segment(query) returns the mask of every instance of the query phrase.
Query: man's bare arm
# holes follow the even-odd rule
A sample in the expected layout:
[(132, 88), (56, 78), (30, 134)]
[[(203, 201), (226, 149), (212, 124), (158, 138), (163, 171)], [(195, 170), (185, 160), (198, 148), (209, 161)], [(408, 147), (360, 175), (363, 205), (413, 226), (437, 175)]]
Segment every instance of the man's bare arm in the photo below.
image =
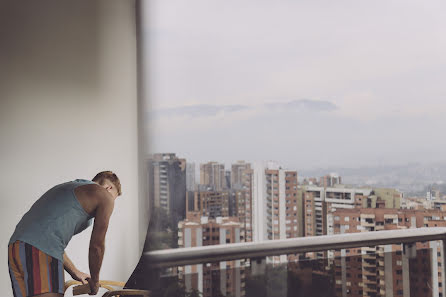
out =
[[(91, 281), (94, 283), (98, 283), (99, 279), (99, 274), (102, 263), (103, 258), (105, 249), (105, 237), (108, 227), (110, 217), (113, 211), (114, 205), (114, 201), (108, 197), (100, 197), (100, 201), (98, 204), (96, 211), (93, 229), (90, 241), (89, 252), (89, 265), (91, 277)], [(109, 193), (104, 193), (107, 195)]]
[(64, 251), (63, 259), (64, 261), (63, 260), (64, 269), (70, 274), (72, 278), (81, 282), (84, 284), (88, 283), (87, 282), (86, 278), (90, 278), (90, 275), (87, 274), (80, 271), (76, 268), (74, 264), (70, 259)]
[(64, 251), (63, 259), (64, 260), (63, 262), (64, 268), (71, 276), (77, 269), (70, 259), (69, 258), (65, 252)]

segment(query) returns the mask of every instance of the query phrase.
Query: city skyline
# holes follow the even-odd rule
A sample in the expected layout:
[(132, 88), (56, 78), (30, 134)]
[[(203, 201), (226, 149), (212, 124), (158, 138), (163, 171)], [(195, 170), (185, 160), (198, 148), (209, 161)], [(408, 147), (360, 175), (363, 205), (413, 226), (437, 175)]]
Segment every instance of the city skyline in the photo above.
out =
[(280, 3), (237, 2), (213, 3), (193, 1), (186, 4), (178, 1), (152, 1), (148, 15), (152, 17), (149, 28), (145, 28), (149, 43), (150, 79), (148, 83), (151, 110), (147, 111), (148, 124), (151, 130), (151, 151), (175, 151), (199, 162), (217, 158), (226, 162), (239, 159), (252, 160), (275, 160), (288, 166), (307, 169), (337, 166), (353, 167), (414, 162), (445, 161), (442, 148), (446, 143), (440, 136), (446, 121), (443, 116), (446, 110), (445, 89), (441, 79), (444, 75), (446, 38), (442, 32), (446, 21), (440, 16), (446, 5), (440, 1), (430, 2), (429, 6), (413, 1), (406, 2), (403, 8), (398, 1), (357, 3), (346, 1), (337, 2), (309, 3), (285, 1)]
[[(157, 230), (151, 232), (161, 239), (161, 245), (156, 248), (194, 248), (218, 245), (250, 243), (308, 237), (430, 227), (444, 227), (446, 219), (446, 198), (444, 189), (432, 189), (423, 197), (409, 197), (397, 189), (376, 186), (358, 187), (344, 182), (344, 178), (336, 173), (302, 179), (297, 171), (283, 168), (278, 162), (251, 163), (241, 160), (228, 166), (215, 160), (197, 164), (173, 153), (154, 154), (149, 160), (149, 183), (154, 190), (149, 201), (154, 201)], [(205, 296), (250, 296), (256, 286), (251, 277), (267, 273), (270, 267), (282, 266), (298, 274), (298, 280), (322, 278), (332, 295), (337, 297), (358, 296), (442, 296), (445, 279), (440, 258), (445, 256), (442, 245), (434, 241), (411, 245), (389, 244), (330, 250), (318, 250), (301, 253), (291, 253), (247, 260), (243, 259), (179, 266), (171, 271), (186, 292), (200, 292)], [(193, 170), (187, 170), (189, 164), (199, 165), (199, 179), (187, 186), (188, 174), (194, 174)], [(285, 290), (292, 287), (289, 279), (281, 284)], [(302, 268), (307, 267), (311, 261), (313, 268), (306, 272)], [(421, 281), (417, 275), (422, 275)]]
[[(239, 159), (226, 162), (217, 159), (200, 161), (188, 159), (184, 154), (173, 152), (187, 160), (187, 167), (192, 171), (188, 174), (189, 184), (193, 180), (200, 181), (201, 175), (201, 166), (207, 163), (212, 163), (221, 164), (222, 170), (226, 172), (230, 171), (233, 166), (241, 162), (248, 164), (275, 164), (282, 169), (289, 170), (296, 170), (299, 175), (299, 181), (308, 180), (315, 178), (320, 178), (332, 174), (342, 176), (342, 180), (347, 184), (355, 186), (378, 187), (397, 188), (408, 196), (419, 197), (424, 196), (426, 192), (432, 189), (446, 189), (446, 163), (433, 163), (429, 164), (411, 163), (403, 165), (394, 165), (374, 166), (353, 168), (343, 167), (321, 168), (304, 169), (299, 167), (294, 167), (288, 166), (284, 163), (277, 162), (276, 160), (260, 161), (243, 160)], [(172, 154), (172, 152), (168, 152), (167, 154)], [(165, 152), (160, 154), (166, 154)]]

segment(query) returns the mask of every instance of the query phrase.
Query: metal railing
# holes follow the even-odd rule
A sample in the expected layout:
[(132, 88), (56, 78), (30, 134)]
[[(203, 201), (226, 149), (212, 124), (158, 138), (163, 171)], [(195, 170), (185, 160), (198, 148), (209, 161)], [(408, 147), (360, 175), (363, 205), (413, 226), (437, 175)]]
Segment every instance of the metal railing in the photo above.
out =
[[(150, 266), (159, 267), (168, 267), (206, 263), (251, 258), (256, 258), (272, 256), (341, 249), (382, 245), (393, 244), (403, 244), (439, 240), (443, 240), (443, 250), (446, 246), (446, 227), (435, 227), (433, 228), (422, 228), (367, 232), (320, 236), (295, 238), (291, 239), (217, 245), (201, 247), (183, 248), (162, 250), (146, 252), (143, 254), (145, 259)], [(443, 256), (443, 264), (446, 264), (445, 260)]]

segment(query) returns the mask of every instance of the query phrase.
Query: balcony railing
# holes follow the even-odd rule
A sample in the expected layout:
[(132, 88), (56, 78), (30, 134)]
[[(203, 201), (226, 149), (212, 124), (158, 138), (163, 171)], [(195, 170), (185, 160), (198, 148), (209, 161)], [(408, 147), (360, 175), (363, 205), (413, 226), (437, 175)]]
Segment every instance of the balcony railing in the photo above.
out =
[(440, 240), (446, 241), (446, 228), (440, 227), (434, 228), (425, 228), (394, 230), (367, 232), (296, 238), (281, 240), (229, 244), (200, 247), (170, 249), (146, 252), (144, 254), (145, 259), (151, 266), (162, 267), (166, 267), (197, 264), (241, 259), (248, 258), (257, 258), (280, 255), (301, 253), (322, 251), (382, 245), (421, 242)]
[(165, 294), (166, 289), (184, 288), (185, 296), (193, 292), (200, 292), (203, 297), (222, 296), (256, 297), (267, 296), (304, 296), (308, 295), (321, 297), (392, 296), (431, 296), (436, 297), (445, 296), (443, 289), (446, 282), (443, 269), (445, 265), (446, 228), (438, 227), (367, 232), (253, 242), (151, 251), (143, 254), (145, 264), (150, 267), (149, 271), (158, 275), (146, 282), (156, 285), (154, 296), (170, 296)]

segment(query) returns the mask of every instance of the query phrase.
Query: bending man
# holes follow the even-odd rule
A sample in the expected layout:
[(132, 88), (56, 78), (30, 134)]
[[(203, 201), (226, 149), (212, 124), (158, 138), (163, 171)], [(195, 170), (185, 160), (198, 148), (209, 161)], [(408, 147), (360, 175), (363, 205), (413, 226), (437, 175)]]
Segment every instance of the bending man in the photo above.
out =
[[(91, 295), (95, 295), (99, 287), (99, 275), (105, 248), (105, 237), (115, 200), (121, 193), (121, 186), (118, 178), (112, 171), (105, 171), (97, 174), (92, 181), (80, 179), (55, 186), (49, 190), (33, 204), (31, 208), (23, 217), (17, 225), (8, 245), (8, 263), (14, 297), (24, 297), (40, 295), (38, 297), (58, 297), (63, 296), (64, 288), (64, 269), (76, 280), (90, 284)], [(86, 229), (92, 222), (94, 217), (94, 224), (89, 247), (89, 261), (90, 275), (79, 271), (68, 257), (64, 251), (72, 236)]]

